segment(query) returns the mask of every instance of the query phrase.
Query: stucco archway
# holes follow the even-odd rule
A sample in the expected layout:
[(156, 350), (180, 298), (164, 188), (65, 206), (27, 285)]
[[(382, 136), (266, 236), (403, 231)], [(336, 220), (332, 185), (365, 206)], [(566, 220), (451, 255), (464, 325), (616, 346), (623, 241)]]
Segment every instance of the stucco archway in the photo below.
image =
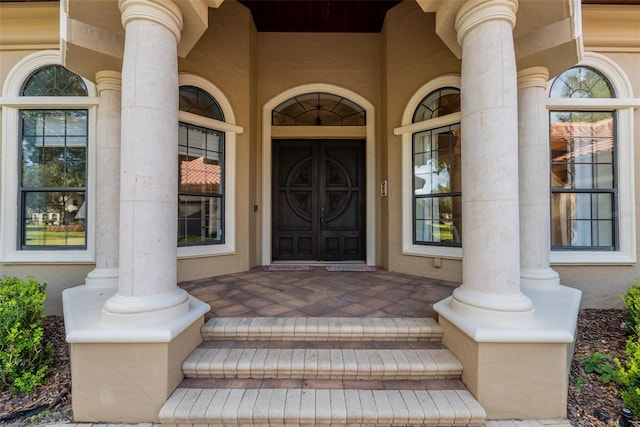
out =
[(328, 84), (317, 83), (294, 87), (272, 98), (264, 104), (262, 112), (262, 225), (261, 265), (271, 265), (271, 249), (272, 245), (271, 226), (272, 219), (271, 210), (272, 193), (271, 189), (272, 161), (272, 132), (271, 113), (273, 109), (286, 100), (298, 95), (313, 92), (325, 92), (344, 97), (360, 105), (366, 111), (366, 184), (366, 234), (367, 238), (366, 249), (366, 265), (376, 265), (376, 231), (375, 152), (375, 109), (372, 103), (357, 93), (341, 87)]

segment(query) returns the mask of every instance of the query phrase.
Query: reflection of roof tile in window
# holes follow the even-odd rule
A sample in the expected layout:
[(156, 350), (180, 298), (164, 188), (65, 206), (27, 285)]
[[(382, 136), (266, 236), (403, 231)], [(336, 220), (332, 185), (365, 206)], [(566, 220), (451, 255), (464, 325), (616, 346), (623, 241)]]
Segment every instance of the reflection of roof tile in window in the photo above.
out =
[(181, 161), (180, 173), (181, 173), (180, 181), (182, 186), (207, 185), (213, 185), (217, 186), (220, 182), (220, 174), (221, 170), (220, 165), (210, 164), (204, 163), (203, 157), (200, 157), (190, 161)]
[(595, 123), (553, 123), (551, 126), (551, 139), (552, 149), (561, 149), (566, 150), (567, 141), (579, 138), (592, 140), (591, 144), (574, 149), (567, 153), (552, 159), (553, 162), (561, 162), (566, 161), (573, 157), (577, 157), (602, 151), (612, 150), (614, 146), (613, 131), (613, 119), (609, 118)]

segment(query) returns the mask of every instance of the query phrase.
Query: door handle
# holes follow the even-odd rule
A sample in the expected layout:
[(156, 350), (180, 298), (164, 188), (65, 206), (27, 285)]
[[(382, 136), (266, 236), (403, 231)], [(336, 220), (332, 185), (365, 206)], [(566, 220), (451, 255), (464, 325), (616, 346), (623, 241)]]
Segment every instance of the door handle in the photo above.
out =
[(324, 214), (321, 214), (320, 216), (321, 230), (324, 231)]

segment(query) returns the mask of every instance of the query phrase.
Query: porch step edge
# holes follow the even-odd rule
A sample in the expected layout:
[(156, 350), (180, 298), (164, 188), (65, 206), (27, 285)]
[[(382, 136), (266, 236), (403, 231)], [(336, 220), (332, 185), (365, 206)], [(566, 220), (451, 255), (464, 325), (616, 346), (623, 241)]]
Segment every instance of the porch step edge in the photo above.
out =
[(259, 349), (252, 348), (238, 349), (196, 348), (183, 363), (183, 372), (187, 378), (225, 378), (304, 379), (392, 379), (399, 380), (422, 379), (442, 379), (459, 378), (463, 369), (461, 362), (447, 349), (430, 349), (426, 350), (404, 349)]
[(292, 340), (339, 341), (343, 340), (356, 341), (435, 341), (442, 339), (442, 328), (434, 318), (388, 318), (384, 317), (370, 318), (328, 317), (227, 317), (209, 319), (202, 328), (202, 335), (204, 340)]
[(486, 412), (467, 390), (376, 390), (310, 389), (291, 388), (286, 389), (197, 389), (177, 388), (160, 411), (159, 418), (164, 427), (192, 424), (214, 426), (247, 424), (252, 425), (348, 425), (416, 425), (479, 426), (484, 425)]

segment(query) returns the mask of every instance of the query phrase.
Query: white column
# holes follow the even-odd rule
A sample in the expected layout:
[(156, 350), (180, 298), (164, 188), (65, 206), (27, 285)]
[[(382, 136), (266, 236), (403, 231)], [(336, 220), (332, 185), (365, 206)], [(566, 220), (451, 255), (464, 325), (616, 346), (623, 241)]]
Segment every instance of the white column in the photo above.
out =
[(170, 0), (120, 0), (119, 5), (125, 30), (125, 43), (122, 76), (122, 115), (120, 211), (119, 280), (118, 293), (106, 302), (103, 311), (103, 321), (109, 325), (145, 326), (177, 318), (188, 311), (188, 294), (177, 286), (177, 184), (178, 85), (177, 48), (183, 21), (179, 8)]
[(533, 67), (518, 72), (519, 163), (520, 215), (520, 277), (522, 287), (549, 287), (559, 285), (559, 274), (550, 267), (550, 182), (548, 113), (545, 106), (546, 100), (546, 84), (549, 78), (549, 73), (547, 67)]
[(85, 284), (90, 287), (118, 287), (118, 244), (120, 190), (119, 186), (120, 176), (121, 102), (121, 73), (113, 71), (99, 71), (95, 78), (100, 99), (98, 110), (96, 153), (97, 158), (96, 179), (97, 184), (95, 225), (96, 235), (96, 267), (86, 277)]
[(533, 303), (520, 290), (518, 171), (518, 134), (516, 65), (512, 31), (515, 25), (517, 0), (470, 0), (465, 3), (457, 14), (455, 23), (458, 40), (462, 48), (461, 105), (463, 236), (463, 284), (453, 292), (452, 308), (464, 317), (491, 322), (527, 322), (533, 318)]

